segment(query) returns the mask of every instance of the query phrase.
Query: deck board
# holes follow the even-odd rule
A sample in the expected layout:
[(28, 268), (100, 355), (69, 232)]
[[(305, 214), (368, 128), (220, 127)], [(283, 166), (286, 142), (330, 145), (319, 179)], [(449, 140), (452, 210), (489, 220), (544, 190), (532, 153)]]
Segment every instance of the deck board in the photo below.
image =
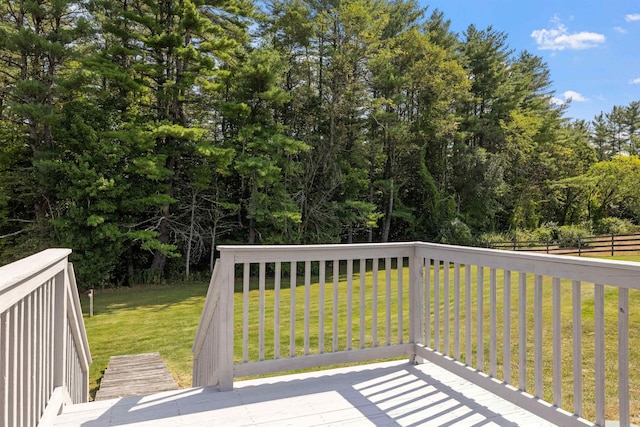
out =
[(132, 355), (112, 356), (109, 361), (108, 366), (100, 383), (100, 387), (95, 397), (95, 401), (131, 396), (147, 395), (164, 391), (177, 390), (178, 386), (158, 353), (147, 353)]
[(413, 366), (405, 361), (394, 361), (374, 364), (236, 382), (232, 391), (220, 393), (212, 388), (196, 388), (165, 392), (143, 397), (130, 397), (68, 406), (57, 419), (56, 426), (63, 427), (77, 426), (98, 427), (121, 425), (148, 426), (192, 426), (209, 425), (240, 426), (281, 426), (285, 425), (306, 426), (330, 425), (341, 426), (473, 426), (551, 426), (548, 422), (431, 363)]

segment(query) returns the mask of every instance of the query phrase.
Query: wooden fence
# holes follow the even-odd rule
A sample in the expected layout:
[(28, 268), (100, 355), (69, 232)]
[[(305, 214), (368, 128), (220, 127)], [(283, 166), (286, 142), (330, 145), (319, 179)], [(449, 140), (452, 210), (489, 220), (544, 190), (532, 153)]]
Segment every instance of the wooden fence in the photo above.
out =
[(640, 233), (632, 234), (609, 235), (577, 237), (571, 241), (565, 242), (561, 244), (558, 240), (519, 240), (493, 242), (486, 246), (493, 249), (521, 251), (568, 255), (605, 254), (613, 256), (634, 252), (640, 252)]

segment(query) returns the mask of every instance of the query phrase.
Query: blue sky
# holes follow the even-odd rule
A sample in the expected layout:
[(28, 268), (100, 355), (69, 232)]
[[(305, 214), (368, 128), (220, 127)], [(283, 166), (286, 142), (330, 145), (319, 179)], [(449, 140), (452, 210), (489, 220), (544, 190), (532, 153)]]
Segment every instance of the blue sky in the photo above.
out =
[(451, 20), (452, 30), (461, 34), (471, 24), (475, 24), (478, 29), (484, 29), (491, 25), (494, 29), (508, 34), (507, 42), (510, 48), (518, 52), (525, 50), (543, 58), (550, 70), (556, 102), (560, 103), (572, 99), (566, 115), (571, 118), (591, 120), (602, 111), (608, 112), (616, 105), (626, 106), (633, 101), (640, 100), (640, 0), (564, 0), (555, 1), (547, 0), (419, 0), (422, 6), (428, 6), (427, 16), (436, 8), (443, 12), (445, 17)]

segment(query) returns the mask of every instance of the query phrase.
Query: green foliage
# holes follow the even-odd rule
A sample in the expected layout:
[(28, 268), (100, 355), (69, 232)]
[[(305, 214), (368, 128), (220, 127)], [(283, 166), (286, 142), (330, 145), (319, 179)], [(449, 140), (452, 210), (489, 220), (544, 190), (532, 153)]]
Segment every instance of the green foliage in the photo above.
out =
[(579, 224), (577, 225), (567, 225), (559, 227), (558, 232), (557, 241), (559, 246), (565, 248), (576, 248), (580, 245), (585, 246), (580, 240), (593, 234), (591, 228), (586, 224)]
[(534, 239), (538, 241), (551, 242), (558, 237), (559, 233), (559, 227), (557, 223), (553, 222), (547, 222), (533, 231)]
[(456, 217), (455, 219), (443, 225), (440, 231), (440, 242), (447, 244), (471, 246), (475, 242), (470, 227)]
[(541, 240), (560, 237), (560, 228), (591, 221), (602, 229), (621, 230), (640, 221), (640, 161), (637, 156), (640, 138), (640, 101), (599, 115), (592, 123), (568, 121), (553, 100), (550, 71), (540, 57), (511, 48), (505, 33), (472, 25), (461, 35), (453, 33), (444, 13), (436, 11), (430, 15), (415, 1), (346, 0), (342, 2), (282, 0), (253, 4), (245, 0), (197, 0), (152, 2), (132, 0), (55, 1), (56, 7), (46, 7), (47, 2), (24, 9), (22, 0), (0, 2), (0, 259), (6, 261), (52, 245), (71, 246), (81, 286), (107, 286), (129, 282), (136, 277), (159, 284), (172, 274), (190, 276), (211, 270), (219, 243), (313, 243), (426, 239), (458, 244), (480, 243), (525, 237)]
[(628, 234), (636, 232), (640, 230), (639, 226), (626, 219), (622, 219), (614, 217), (609, 217), (601, 219), (595, 223), (594, 231), (597, 235), (614, 234), (612, 235), (624, 234)]

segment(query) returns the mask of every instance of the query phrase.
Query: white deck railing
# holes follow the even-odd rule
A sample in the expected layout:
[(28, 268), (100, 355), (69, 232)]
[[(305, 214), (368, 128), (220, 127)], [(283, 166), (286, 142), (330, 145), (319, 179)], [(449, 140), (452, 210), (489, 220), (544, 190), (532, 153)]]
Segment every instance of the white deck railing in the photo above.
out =
[[(634, 263), (418, 243), (302, 246), (223, 246), (212, 280), (194, 347), (194, 386), (218, 385), (221, 390), (232, 389), (233, 377), (406, 355), (413, 360), (427, 359), (559, 425), (604, 425), (606, 415), (620, 419), (622, 427), (630, 424), (629, 373), (629, 290), (640, 288), (640, 264)], [(640, 403), (640, 397), (634, 396), (635, 411)]]
[(88, 371), (91, 361), (73, 269), (68, 261), (69, 249), (50, 249), (0, 268), (0, 410), (0, 425), (11, 426), (49, 425), (65, 404), (88, 401)]

